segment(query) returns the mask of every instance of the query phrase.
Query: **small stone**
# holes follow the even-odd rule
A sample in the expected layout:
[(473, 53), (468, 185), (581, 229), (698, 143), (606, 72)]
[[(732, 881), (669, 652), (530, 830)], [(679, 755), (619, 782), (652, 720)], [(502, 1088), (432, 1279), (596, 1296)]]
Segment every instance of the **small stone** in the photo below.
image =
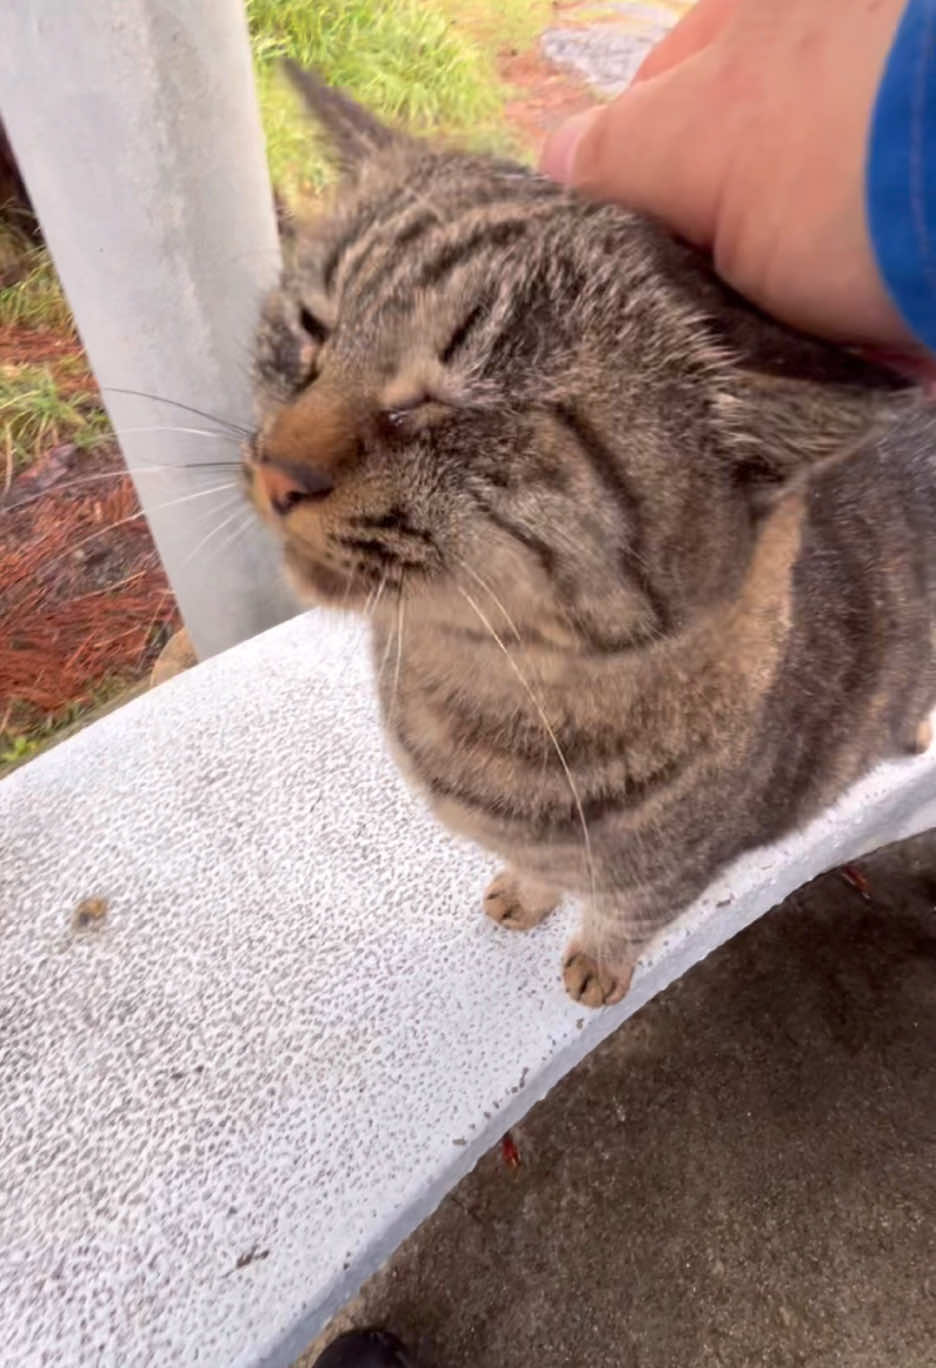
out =
[(150, 678), (150, 688), (155, 687), (198, 663), (198, 659), (186, 628), (182, 628), (171, 637), (156, 660)]
[(34, 483), (37, 490), (43, 492), (55, 484), (73, 468), (77, 449), (74, 444), (63, 444), (53, 448), (49, 451), (45, 460), (37, 472)]
[(73, 924), (76, 930), (84, 930), (101, 924), (106, 917), (108, 910), (108, 902), (103, 898), (90, 897), (79, 902), (73, 914)]
[(49, 453), (49, 460), (53, 461), (66, 468), (66, 469), (73, 465), (78, 453), (78, 447), (73, 443), (67, 443), (54, 446)]

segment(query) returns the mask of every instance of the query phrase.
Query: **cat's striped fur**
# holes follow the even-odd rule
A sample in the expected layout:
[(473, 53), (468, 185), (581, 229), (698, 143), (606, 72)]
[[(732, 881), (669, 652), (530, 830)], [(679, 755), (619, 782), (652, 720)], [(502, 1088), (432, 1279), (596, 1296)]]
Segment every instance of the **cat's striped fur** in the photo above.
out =
[(763, 319), (719, 284), (696, 255), (644, 220), (614, 207), (584, 203), (520, 167), (445, 151), (391, 134), (345, 98), (300, 75), (313, 111), (334, 141), (347, 173), (330, 214), (297, 234), (282, 286), (269, 302), (256, 347), (260, 429), (246, 463), (255, 500), (282, 537), (289, 572), (301, 594), (372, 610), (375, 658), (388, 733), (406, 771), (427, 791), (441, 820), (501, 853), (509, 867), (487, 893), (486, 910), (505, 925), (531, 926), (567, 891), (583, 900), (582, 928), (564, 966), (568, 990), (593, 1005), (622, 995), (641, 946), (700, 892), (725, 860), (806, 820), (883, 755), (910, 743), (936, 696), (932, 634), (936, 594), (936, 424), (917, 398), (884, 373)]

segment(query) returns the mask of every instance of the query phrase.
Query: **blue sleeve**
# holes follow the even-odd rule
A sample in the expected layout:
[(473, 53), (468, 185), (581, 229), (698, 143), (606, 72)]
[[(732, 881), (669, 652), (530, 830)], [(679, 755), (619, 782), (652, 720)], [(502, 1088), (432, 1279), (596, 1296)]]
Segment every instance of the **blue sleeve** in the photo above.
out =
[(901, 19), (877, 95), (870, 129), (866, 173), (866, 206), (871, 239), (878, 267), (894, 303), (910, 329), (931, 350), (936, 352), (936, 0), (910, 0)]

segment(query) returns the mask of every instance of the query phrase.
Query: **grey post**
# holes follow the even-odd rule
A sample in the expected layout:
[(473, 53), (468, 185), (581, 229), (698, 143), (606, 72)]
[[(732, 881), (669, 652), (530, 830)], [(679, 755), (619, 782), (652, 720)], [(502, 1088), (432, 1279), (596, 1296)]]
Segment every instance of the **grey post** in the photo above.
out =
[[(243, 1), (230, 0), (6, 0), (0, 8), (0, 94), (4, 122), (77, 322), (170, 581), (199, 655), (211, 655), (281, 620), (294, 610), (278, 575), (274, 552), (233, 488), (208, 492), (237, 478), (234, 467), (187, 468), (190, 463), (237, 459), (238, 448), (218, 424), (168, 404), (114, 393), (110, 386), (145, 391), (239, 424), (249, 422), (249, 344), (260, 295), (275, 279), (279, 258), (274, 211), (257, 111)], [(178, 428), (211, 430), (210, 437)]]

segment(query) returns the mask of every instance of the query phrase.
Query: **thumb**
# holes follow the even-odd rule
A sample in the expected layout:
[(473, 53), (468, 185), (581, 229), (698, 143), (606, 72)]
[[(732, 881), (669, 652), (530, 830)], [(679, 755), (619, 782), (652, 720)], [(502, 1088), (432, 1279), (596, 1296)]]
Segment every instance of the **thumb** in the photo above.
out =
[(657, 76), (638, 82), (609, 104), (567, 121), (547, 142), (540, 162), (544, 172), (596, 199), (611, 200), (662, 219), (670, 228), (700, 246), (711, 246), (715, 232), (717, 208), (724, 173), (726, 140), (714, 124), (712, 92), (708, 87), (703, 54), (698, 54)]

